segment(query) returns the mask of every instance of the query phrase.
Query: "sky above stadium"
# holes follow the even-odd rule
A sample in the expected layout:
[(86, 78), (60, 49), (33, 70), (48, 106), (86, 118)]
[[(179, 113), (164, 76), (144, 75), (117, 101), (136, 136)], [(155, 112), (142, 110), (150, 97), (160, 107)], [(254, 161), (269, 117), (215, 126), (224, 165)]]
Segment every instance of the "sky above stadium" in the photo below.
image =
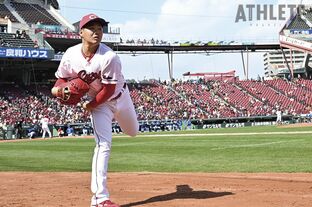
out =
[[(266, 43), (278, 43), (278, 32), (286, 22), (283, 18), (279, 18), (279, 15), (288, 19), (290, 12), (287, 6), (295, 4), (312, 4), (312, 0), (237, 0), (233, 1), (225, 0), (135, 0), (128, 1), (122, 0), (58, 0), (61, 14), (71, 23), (79, 21), (84, 14), (94, 13), (110, 22), (110, 26), (115, 27), (120, 27), (121, 31), (121, 36), (123, 40), (132, 39), (151, 39), (151, 38), (173, 42), (176, 41), (183, 42), (190, 41), (194, 42), (199, 41), (205, 42), (212, 41), (228, 41)], [(244, 74), (241, 53), (235, 54), (216, 54), (207, 56), (203, 54), (174, 55), (173, 76), (177, 79), (181, 79), (184, 72), (226, 72), (231, 70), (235, 70), (240, 79), (245, 79)], [(120, 55), (122, 61), (124, 74), (127, 79), (143, 80), (152, 78), (164, 80), (169, 79), (168, 68), (167, 55), (139, 55), (135, 56), (127, 55)], [(256, 79), (258, 75), (264, 76), (263, 53), (250, 53), (249, 58), (249, 78)], [(260, 5), (263, 11), (267, 4), (268, 17), (265, 20), (263, 14), (260, 15), (260, 20), (257, 20), (257, 13), (256, 9), (252, 10), (246, 5)], [(279, 13), (279, 5), (286, 5)], [(250, 21), (248, 15), (251, 10), (253, 14)], [(272, 5), (272, 12), (268, 9)], [(270, 17), (277, 19), (275, 20), (269, 19)], [(240, 21), (236, 22), (238, 16)], [(244, 14), (246, 18), (244, 22)]]

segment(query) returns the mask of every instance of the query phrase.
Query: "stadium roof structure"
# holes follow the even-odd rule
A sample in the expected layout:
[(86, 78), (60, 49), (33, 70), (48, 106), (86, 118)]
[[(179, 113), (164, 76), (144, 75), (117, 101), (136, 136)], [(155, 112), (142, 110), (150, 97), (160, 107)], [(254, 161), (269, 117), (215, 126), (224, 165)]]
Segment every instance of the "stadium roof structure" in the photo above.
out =
[[(309, 68), (308, 64), (307, 64), (312, 53), (312, 7), (303, 5), (299, 5), (293, 12), (288, 20), (281, 30), (279, 34), (279, 38), (280, 44), (285, 61), (290, 74), (294, 77), (294, 65), (292, 59), (292, 50), (296, 50), (306, 53), (304, 63), (306, 68)], [(282, 48), (287, 48), (291, 50), (290, 63), (289, 63)], [(312, 72), (310, 68), (310, 72)], [(308, 73), (308, 71), (305, 72)]]
[[(243, 53), (256, 52), (266, 52), (270, 50), (277, 50), (281, 49), (280, 43), (254, 44), (247, 44), (225, 45), (192, 45), (188, 46), (174, 45), (143, 45), (137, 45), (114, 43), (105, 43), (110, 47), (119, 54), (129, 54), (134, 56), (140, 54), (168, 54), (168, 63), (169, 73), (170, 79), (173, 79), (173, 54), (204, 54), (208, 55), (218, 53), (241, 53), (244, 69), (244, 75), (245, 73), (248, 80), (248, 64), (245, 68), (244, 58)], [(65, 51), (69, 47), (82, 41), (79, 39), (71, 39), (49, 38), (44, 39), (53, 47), (55, 51)]]
[(112, 49), (119, 53), (125, 53), (148, 54), (153, 54), (158, 53), (162, 54), (165, 53), (182, 54), (189, 53), (187, 54), (206, 53), (235, 53), (243, 51), (259, 52), (263, 52), (269, 50), (275, 50), (280, 49), (280, 45), (277, 43), (275, 44), (272, 43), (268, 44), (257, 44), (235, 45), (211, 45), (203, 46), (199, 45), (189, 46), (162, 45), (152, 45), (154, 46), (147, 45), (137, 46), (117, 44), (111, 45)]
[(230, 70), (232, 71), (224, 72), (201, 72), (195, 73), (187, 72), (182, 75), (185, 77), (197, 77), (204, 78), (206, 80), (235, 80), (236, 76), (235, 74), (235, 70)]
[[(239, 53), (243, 51), (258, 52), (266, 52), (269, 50), (276, 50), (280, 49), (280, 43), (273, 43), (249, 44), (224, 45), (206, 45), (208, 46), (201, 45), (185, 46), (165, 44), (167, 45), (133, 45), (129, 44), (109, 43), (105, 43), (109, 46), (115, 51), (120, 54), (134, 54), (132, 55), (141, 54), (167, 54), (165, 53), (181, 54), (212, 53)], [(52, 38), (46, 37), (45, 40), (57, 51), (64, 51), (68, 48), (72, 46), (81, 42), (81, 39), (68, 39)]]
[(312, 19), (309, 19), (308, 16), (312, 15), (312, 10), (308, 9), (307, 11), (303, 5), (301, 6), (303, 7), (297, 7), (281, 30), (279, 35), (280, 45), (287, 48), (301, 51), (306, 52), (312, 53)]
[[(170, 79), (174, 79), (173, 76), (173, 54), (204, 54), (208, 55), (218, 53), (241, 53), (245, 78), (248, 79), (249, 68), (248, 63), (248, 57), (249, 52), (264, 52), (270, 50), (277, 50), (282, 48), (278, 43), (274, 44), (248, 44), (242, 45), (244, 44), (236, 45), (211, 45), (203, 46), (199, 45), (189, 46), (160, 46), (156, 45), (152, 46), (132, 46), (115, 44), (111, 46), (117, 53), (123, 54), (132, 53), (133, 55), (140, 54), (168, 54), (168, 63), (169, 75)], [(245, 58), (243, 53), (247, 53), (247, 60), (245, 65)]]

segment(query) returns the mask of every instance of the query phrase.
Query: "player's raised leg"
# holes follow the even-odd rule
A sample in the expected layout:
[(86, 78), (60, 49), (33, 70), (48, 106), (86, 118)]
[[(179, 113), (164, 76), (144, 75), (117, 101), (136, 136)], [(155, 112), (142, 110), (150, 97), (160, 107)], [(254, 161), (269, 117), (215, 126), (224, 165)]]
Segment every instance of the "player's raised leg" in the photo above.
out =
[(116, 100), (116, 110), (114, 115), (123, 132), (124, 133), (130, 136), (136, 136), (139, 130), (139, 126), (136, 113), (134, 107), (133, 102), (132, 102), (128, 88), (127, 88), (119, 99)]

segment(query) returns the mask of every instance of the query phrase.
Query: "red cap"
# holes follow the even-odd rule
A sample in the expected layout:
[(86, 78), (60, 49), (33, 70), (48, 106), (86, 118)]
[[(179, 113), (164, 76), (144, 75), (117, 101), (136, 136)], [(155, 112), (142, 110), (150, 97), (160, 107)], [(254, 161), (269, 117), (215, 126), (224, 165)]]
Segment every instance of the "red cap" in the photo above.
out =
[(80, 29), (84, 27), (87, 23), (94, 21), (100, 22), (102, 25), (103, 26), (107, 25), (109, 23), (107, 22), (103, 19), (94, 14), (89, 14), (85, 16), (81, 19), (79, 26)]

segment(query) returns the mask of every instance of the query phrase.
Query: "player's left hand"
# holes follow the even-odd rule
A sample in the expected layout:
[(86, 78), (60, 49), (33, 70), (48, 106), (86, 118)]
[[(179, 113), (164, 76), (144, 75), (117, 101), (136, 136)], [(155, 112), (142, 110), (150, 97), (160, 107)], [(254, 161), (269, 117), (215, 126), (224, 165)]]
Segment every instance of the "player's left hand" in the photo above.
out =
[(91, 111), (93, 109), (90, 105), (88, 101), (86, 102), (84, 102), (82, 106), (82, 108), (88, 111)]

